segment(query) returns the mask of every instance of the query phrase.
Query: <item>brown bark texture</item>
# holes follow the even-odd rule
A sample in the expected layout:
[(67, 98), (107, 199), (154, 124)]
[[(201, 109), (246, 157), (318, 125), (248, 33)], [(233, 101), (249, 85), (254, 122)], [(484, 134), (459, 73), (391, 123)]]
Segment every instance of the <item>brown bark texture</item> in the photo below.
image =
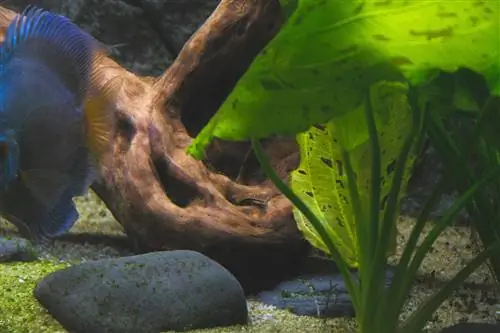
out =
[[(114, 132), (113, 146), (101, 168), (102, 181), (93, 184), (93, 188), (125, 230), (139, 252), (171, 249), (191, 249), (204, 253), (218, 261), (236, 275), (248, 291), (257, 286), (261, 287), (298, 267), (308, 249), (292, 218), (291, 205), (263, 176), (247, 142), (214, 142), (209, 149), (205, 161), (198, 161), (186, 154), (185, 149), (196, 134), (217, 110), (258, 53), (277, 32), (284, 19), (278, 0), (222, 0), (213, 13), (186, 43), (174, 63), (159, 77), (140, 77), (128, 71), (108, 57), (101, 58), (97, 66), (99, 76), (97, 89), (103, 89), (111, 78), (120, 78), (121, 86), (112, 104), (116, 121)], [(264, 145), (273, 165), (284, 180), (299, 161), (294, 140), (280, 139), (268, 139)], [(2, 34), (16, 13), (0, 6), (0, 26)]]

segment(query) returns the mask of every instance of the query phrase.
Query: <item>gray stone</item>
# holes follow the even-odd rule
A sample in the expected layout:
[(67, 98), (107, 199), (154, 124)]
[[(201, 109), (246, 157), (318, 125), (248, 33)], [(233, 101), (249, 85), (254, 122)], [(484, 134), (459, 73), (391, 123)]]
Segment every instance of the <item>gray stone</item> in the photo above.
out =
[[(288, 310), (296, 315), (318, 317), (350, 317), (354, 316), (354, 308), (341, 274), (337, 273), (314, 275), (306, 275), (287, 281), (281, 283), (272, 289), (261, 292), (257, 295), (258, 299), (265, 304)], [(386, 274), (386, 286), (390, 285), (393, 275), (393, 269), (389, 268)], [(357, 276), (356, 272), (353, 276)]]
[(29, 241), (23, 238), (15, 237), (0, 237), (0, 262), (17, 261), (32, 261), (38, 259), (32, 245)]
[(57, 320), (69, 331), (77, 333), (156, 333), (168, 330), (182, 330), (223, 326), (246, 323), (248, 319), (248, 311), (243, 289), (235, 277), (219, 264), (204, 255), (193, 251), (181, 250), (151, 253), (115, 259), (107, 259), (82, 263), (50, 274), (39, 282), (34, 293), (36, 298), (48, 311)]

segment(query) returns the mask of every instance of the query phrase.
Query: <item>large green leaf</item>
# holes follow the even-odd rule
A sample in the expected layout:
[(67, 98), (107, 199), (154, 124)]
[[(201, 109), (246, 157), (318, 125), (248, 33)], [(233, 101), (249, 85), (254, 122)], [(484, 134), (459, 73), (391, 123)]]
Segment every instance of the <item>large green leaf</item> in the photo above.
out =
[[(350, 266), (356, 267), (358, 263), (358, 249), (355, 223), (341, 149), (343, 146), (349, 153), (354, 171), (357, 176), (357, 184), (363, 210), (369, 210), (370, 198), (371, 171), (372, 167), (369, 136), (363, 106), (330, 121), (324, 125), (314, 126), (306, 132), (296, 135), (300, 147), (301, 161), (299, 167), (291, 174), (291, 187), (320, 220), (342, 256)], [(412, 125), (412, 115), (407, 98), (407, 86), (403, 84), (383, 82), (372, 87), (370, 99), (374, 113), (380, 140), (382, 173), (380, 197), (383, 203), (391, 188), (394, 165), (400, 153)], [(328, 253), (328, 249), (316, 230), (298, 209), (294, 209), (294, 216), (300, 229), (312, 245)], [(413, 158), (407, 166), (404, 183), (406, 183)]]
[(190, 146), (189, 152), (201, 159), (204, 149), (214, 137), (231, 140), (265, 137), (273, 133), (294, 134), (308, 129), (311, 125), (326, 122), (333, 116), (339, 116), (360, 107), (363, 94), (370, 85), (381, 80), (395, 80), (403, 77), (416, 85), (429, 81), (439, 70), (454, 71), (461, 67), (466, 67), (484, 76), (493, 94), (500, 94), (500, 60), (499, 0), (438, 1), (434, 0), (310, 0), (287, 1), (281, 0), (289, 17), (279, 33), (255, 59), (251, 66), (215, 115)]

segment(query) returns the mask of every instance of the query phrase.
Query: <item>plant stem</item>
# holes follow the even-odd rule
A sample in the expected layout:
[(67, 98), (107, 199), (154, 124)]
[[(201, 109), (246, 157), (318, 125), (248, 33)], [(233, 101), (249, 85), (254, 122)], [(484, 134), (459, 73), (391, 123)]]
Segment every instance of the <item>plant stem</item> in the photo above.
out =
[(273, 183), (292, 203), (309, 220), (327, 246), (343, 277), (346, 288), (352, 299), (353, 305), (356, 311), (359, 309), (359, 291), (346, 262), (342, 258), (326, 231), (321, 222), (312, 212), (307, 206), (277, 175), (270, 164), (258, 140), (252, 138), (252, 147), (262, 168), (266, 174)]

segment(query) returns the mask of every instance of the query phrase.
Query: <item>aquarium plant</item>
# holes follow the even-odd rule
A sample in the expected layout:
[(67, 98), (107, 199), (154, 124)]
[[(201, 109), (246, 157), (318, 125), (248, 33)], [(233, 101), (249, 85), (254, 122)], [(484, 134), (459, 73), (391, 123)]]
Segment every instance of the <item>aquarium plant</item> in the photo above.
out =
[[(475, 196), (488, 182), (496, 181), (500, 170), (498, 164), (489, 167), (481, 178), (473, 176), (460, 197), (425, 236), (423, 231), (431, 210), (446, 187), (447, 178), (437, 187), (424, 207), (405, 246), (389, 288), (385, 283), (387, 256), (392, 247), (399, 207), (420, 141), (429, 129), (435, 129), (436, 110), (431, 102), (446, 92), (433, 89), (440, 74), (456, 72), (464, 68), (482, 77), (490, 96), (500, 96), (500, 60), (499, 10), (496, 0), (439, 2), (428, 0), (383, 1), (375, 0), (354, 1), (333, 0), (290, 0), (281, 2), (287, 18), (280, 31), (255, 59), (218, 111), (189, 147), (188, 152), (197, 158), (202, 158), (205, 149), (215, 137), (226, 140), (250, 140), (263, 169), (274, 183), (293, 203), (295, 220), (310, 243), (330, 255), (340, 269), (353, 302), (359, 333), (420, 332), (442, 302), (492, 253), (499, 250), (498, 242), (493, 244), (478, 255), (438, 292), (425, 301), (411, 316), (401, 322), (400, 315), (420, 265), (436, 239), (462, 208), (474, 203)], [(263, 153), (258, 140), (274, 134), (297, 135), (301, 156), (299, 168), (293, 172), (289, 187), (277, 177)], [(359, 270), (356, 277), (351, 271), (355, 266)], [(380, 307), (382, 301), (389, 306)]]
[[(461, 70), (456, 73), (442, 73), (429, 88), (435, 93), (429, 95), (429, 105), (434, 111), (429, 113), (430, 123), (429, 137), (444, 163), (446, 173), (454, 176), (449, 190), (462, 194), (489, 168), (494, 168), (500, 164), (500, 137), (498, 131), (498, 127), (500, 123), (500, 98), (490, 94), (482, 77), (468, 70)], [(472, 225), (483, 245), (487, 247), (500, 240), (500, 212), (498, 202), (500, 202), (500, 179), (494, 179), (480, 189), (475, 195), (473, 199), (466, 207), (466, 211), (471, 218)], [(497, 281), (500, 281), (500, 255), (496, 254), (490, 257), (489, 261), (491, 270)]]

